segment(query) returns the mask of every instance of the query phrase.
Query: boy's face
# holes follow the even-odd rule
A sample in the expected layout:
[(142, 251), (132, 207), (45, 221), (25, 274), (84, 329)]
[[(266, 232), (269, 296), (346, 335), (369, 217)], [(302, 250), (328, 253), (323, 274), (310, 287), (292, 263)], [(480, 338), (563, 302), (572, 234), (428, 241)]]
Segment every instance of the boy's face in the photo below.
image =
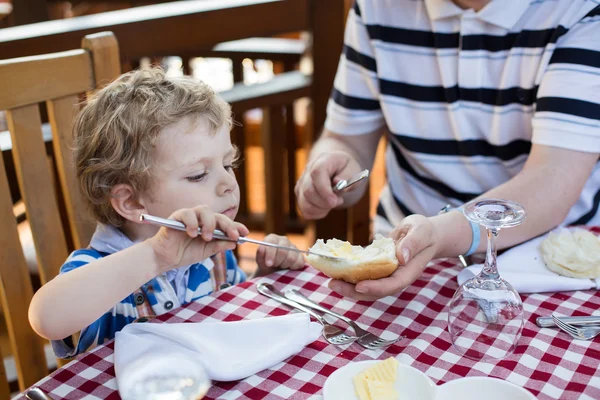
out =
[(153, 168), (153, 180), (150, 191), (144, 196), (147, 213), (166, 218), (178, 209), (204, 205), (210, 207), (214, 212), (223, 214), (234, 220), (239, 209), (240, 191), (233, 170), (236, 154), (230, 140), (230, 133), (227, 126), (222, 126), (214, 135), (210, 131), (210, 126), (202, 116), (195, 121), (187, 118), (166, 128), (160, 133), (156, 145), (156, 157)]

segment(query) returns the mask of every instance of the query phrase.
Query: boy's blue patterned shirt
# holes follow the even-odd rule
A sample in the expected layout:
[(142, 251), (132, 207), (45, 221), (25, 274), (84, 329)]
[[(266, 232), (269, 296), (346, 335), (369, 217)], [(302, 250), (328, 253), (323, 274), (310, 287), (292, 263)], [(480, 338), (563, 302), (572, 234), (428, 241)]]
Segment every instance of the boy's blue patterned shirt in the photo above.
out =
[[(246, 275), (238, 266), (232, 251), (225, 251), (201, 262), (169, 271), (156, 277), (145, 284), (139, 289), (118, 303), (92, 324), (81, 331), (78, 342), (74, 344), (70, 337), (63, 340), (51, 341), (56, 356), (60, 358), (70, 358), (114, 338), (116, 332), (120, 330), (126, 325), (141, 317), (163, 314), (173, 309), (207, 295), (224, 287), (246, 281)], [(61, 268), (60, 275), (84, 266), (91, 262), (134, 245), (120, 230), (103, 225), (99, 225), (88, 248), (74, 251)]]

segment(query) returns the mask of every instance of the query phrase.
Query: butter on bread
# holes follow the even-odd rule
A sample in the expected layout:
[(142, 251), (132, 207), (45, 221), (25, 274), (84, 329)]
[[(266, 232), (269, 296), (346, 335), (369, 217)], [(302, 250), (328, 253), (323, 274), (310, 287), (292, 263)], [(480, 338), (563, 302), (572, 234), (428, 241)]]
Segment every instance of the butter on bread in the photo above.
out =
[(550, 232), (546, 238), (541, 243), (540, 248), (543, 259), (548, 269), (561, 275), (574, 278), (595, 278), (600, 277), (600, 239), (590, 232), (582, 229), (563, 229), (557, 232)]
[(396, 379), (398, 366), (398, 362), (395, 358), (391, 357), (362, 371), (353, 378), (356, 394), (360, 400), (397, 400), (398, 394), (394, 387), (394, 383)]
[(307, 262), (333, 279), (340, 279), (353, 284), (363, 280), (371, 280), (383, 278), (392, 274), (398, 267), (394, 240), (376, 234), (374, 241), (368, 247), (354, 246), (348, 242), (335, 239), (331, 239), (324, 242), (321, 238), (309, 249), (320, 254), (329, 255), (342, 258), (341, 260), (334, 260), (312, 254), (307, 256)]

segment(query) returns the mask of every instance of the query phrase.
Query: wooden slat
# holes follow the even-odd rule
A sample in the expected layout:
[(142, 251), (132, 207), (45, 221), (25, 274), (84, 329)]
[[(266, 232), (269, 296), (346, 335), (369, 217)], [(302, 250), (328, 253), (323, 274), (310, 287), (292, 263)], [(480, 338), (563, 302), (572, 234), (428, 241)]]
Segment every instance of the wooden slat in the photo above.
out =
[(290, 72), (277, 75), (272, 79), (266, 82), (252, 85), (235, 84), (232, 89), (219, 93), (228, 103), (235, 105), (236, 112), (242, 112), (250, 109), (266, 107), (273, 105), (283, 105), (288, 104), (299, 98), (309, 96), (311, 91), (311, 77), (299, 72)]
[(358, 245), (365, 246), (370, 244), (371, 237), (370, 216), (370, 191), (368, 185), (364, 195), (358, 203), (348, 210), (348, 236), (347, 240), (351, 242), (354, 245)]
[[(338, 61), (332, 54), (340, 54), (342, 50), (345, 18), (344, 1), (312, 1), (311, 24), (313, 35), (312, 53), (313, 57), (313, 81), (311, 97), (312, 103), (312, 133), (313, 137), (309, 141), (314, 142), (322, 131), (326, 116), (326, 106), (331, 92), (332, 86), (337, 69)], [(336, 238), (343, 240), (347, 239), (347, 214), (345, 210), (334, 210), (324, 219), (316, 222), (316, 236), (323, 239)]]
[(265, 180), (266, 198), (265, 231), (267, 233), (285, 234), (284, 187), (284, 155), (285, 145), (284, 122), (281, 106), (272, 106), (263, 110), (262, 142), (264, 153)]
[(122, 58), (124, 62), (147, 56), (172, 55), (182, 53), (190, 49), (214, 46), (217, 43), (257, 36), (270, 36), (283, 32), (301, 31), (308, 28), (308, 0), (188, 0), (134, 8), (62, 20), (43, 22), (38, 24), (8, 28), (0, 30), (0, 55), (4, 58), (10, 58), (33, 54), (39, 54), (76, 48), (84, 35), (110, 30), (119, 38)]
[[(26, 262), (19, 239), (16, 221), (12, 213), (12, 201), (10, 197), (4, 165), (0, 154), (0, 218), (2, 225), (0, 232), (0, 282), (0, 297), (10, 339), (12, 352), (15, 359), (20, 388), (22, 390), (36, 382), (47, 374), (46, 361), (41, 339), (33, 331), (28, 320), (28, 309), (33, 293), (32, 286)], [(4, 392), (4, 384), (2, 384), (0, 391)]]
[[(266, 218), (265, 214), (261, 213), (255, 213), (244, 215), (238, 214), (235, 220), (243, 224), (251, 231), (265, 231), (265, 224)], [(298, 234), (302, 234), (306, 228), (306, 223), (305, 223), (299, 219), (291, 219), (288, 215), (284, 219), (284, 229), (286, 234), (293, 233)]]
[[(231, 137), (232, 143), (237, 146), (240, 154), (239, 165), (236, 171), (236, 176), (240, 191), (240, 202), (238, 212), (239, 215), (247, 215), (249, 211), (248, 204), (249, 195), (247, 182), (249, 177), (247, 175), (246, 148), (245, 131), (243, 126), (237, 124), (232, 127)], [(233, 108), (234, 117), (239, 122), (241, 122), (243, 118), (243, 113), (239, 113)]]
[(82, 40), (81, 47), (91, 53), (93, 66), (94, 90), (98, 90), (114, 80), (121, 74), (119, 47), (117, 40), (112, 32), (100, 32), (95, 34), (85, 36)]
[(66, 210), (75, 248), (82, 248), (88, 245), (96, 225), (89, 213), (80, 191), (75, 189), (79, 186), (77, 180), (73, 157), (73, 142), (72, 127), (74, 118), (78, 110), (77, 106), (79, 99), (76, 95), (48, 101), (48, 113), (55, 139), (53, 142), (54, 154)]
[(41, 131), (41, 122), (38, 104), (12, 109), (7, 111), (7, 119), (13, 145), (13, 151), (20, 188), (26, 207), (27, 215), (32, 231), (32, 235), (35, 243), (41, 282), (44, 284), (57, 275), (60, 267), (68, 255), (67, 246), (54, 190), (52, 183), (53, 178), (47, 162), (45, 149)]
[(93, 79), (90, 67), (90, 55), (83, 50), (70, 51), (40, 56), (33, 56), (10, 60), (0, 61), (0, 82), (4, 82), (0, 96), (0, 110), (28, 105), (45, 101), (50, 98), (56, 98), (78, 93), (82, 93), (93, 87)]
[(11, 16), (15, 25), (31, 24), (48, 20), (48, 9), (45, 0), (18, 0), (13, 2), (13, 12)]
[(10, 388), (8, 379), (5, 368), (3, 363), (1, 363), (0, 368), (0, 399), (5, 400), (9, 400), (11, 397), (11, 390)]
[(289, 63), (297, 63), (306, 50), (306, 45), (303, 40), (283, 38), (259, 38), (256, 37), (220, 43), (208, 49), (193, 49), (185, 54), (186, 56), (205, 57), (237, 58), (238, 59), (248, 58), (253, 59), (264, 59)]
[[(296, 163), (296, 149), (298, 148), (298, 144), (296, 140), (296, 128), (294, 103), (290, 103), (285, 106), (286, 124), (286, 148), (287, 170), (287, 186), (288, 214), (293, 220), (298, 218), (296, 207), (295, 185), (297, 172)], [(294, 70), (295, 66), (295, 62), (284, 62), (283, 67), (285, 72), (290, 72)]]

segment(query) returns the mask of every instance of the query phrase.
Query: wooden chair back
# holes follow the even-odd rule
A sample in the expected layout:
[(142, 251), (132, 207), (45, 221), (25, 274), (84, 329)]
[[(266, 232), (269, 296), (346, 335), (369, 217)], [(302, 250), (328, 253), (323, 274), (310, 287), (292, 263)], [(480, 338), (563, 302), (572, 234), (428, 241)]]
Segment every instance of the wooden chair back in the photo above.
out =
[[(43, 284), (55, 277), (68, 255), (67, 241), (71, 238), (75, 247), (86, 247), (94, 228), (78, 189), (72, 157), (72, 122), (81, 102), (82, 94), (89, 93), (117, 77), (120, 72), (119, 51), (116, 39), (111, 32), (102, 32), (84, 37), (81, 49), (50, 54), (12, 59), (0, 61), (0, 110), (6, 110), (19, 186), (36, 249), (40, 279)], [(0, 219), (4, 222), (0, 234), (0, 295), (17, 372), (20, 390), (24, 390), (48, 374), (42, 339), (34, 333), (28, 321), (28, 309), (33, 293), (31, 282), (19, 239), (4, 163), (0, 159)], [(49, 165), (41, 130), (40, 103), (46, 103), (53, 134), (54, 165)], [(8, 398), (8, 385), (0, 381), (0, 398)], [(60, 219), (63, 206), (66, 211), (67, 225)]]

